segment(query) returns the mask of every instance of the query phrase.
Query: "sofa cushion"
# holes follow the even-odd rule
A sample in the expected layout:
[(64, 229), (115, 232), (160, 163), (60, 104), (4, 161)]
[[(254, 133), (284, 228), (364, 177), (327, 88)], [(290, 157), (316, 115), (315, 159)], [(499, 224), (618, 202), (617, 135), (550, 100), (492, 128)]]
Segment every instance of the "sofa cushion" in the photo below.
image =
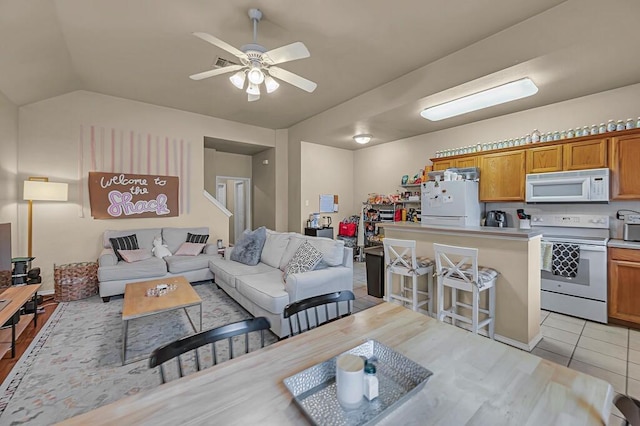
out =
[(281, 260), (289, 242), (292, 233), (282, 233), (266, 229), (266, 239), (261, 256), (260, 261), (275, 268), (279, 268)]
[[(214, 255), (209, 261), (209, 266), (215, 277), (215, 282), (222, 282), (234, 288), (236, 287), (236, 277), (254, 274), (262, 274), (274, 271), (275, 269), (263, 263), (258, 263), (258, 265), (250, 266)], [(278, 270), (280, 277), (282, 273)]]
[(155, 237), (161, 235), (162, 231), (161, 228), (147, 228), (143, 229), (117, 230), (106, 230), (103, 235), (103, 244), (104, 248), (111, 248), (110, 240), (108, 239), (134, 234), (136, 235), (138, 242), (138, 247), (151, 250), (153, 247), (153, 241)]
[(209, 262), (215, 255), (207, 255), (202, 254), (195, 256), (188, 256), (176, 255), (165, 257), (164, 260), (166, 262), (169, 272), (176, 274), (202, 269), (207, 269), (209, 266)]
[(236, 288), (238, 292), (260, 307), (274, 314), (281, 314), (284, 310), (285, 306), (289, 303), (289, 296), (284, 287), (282, 280), (282, 272), (277, 269), (271, 269), (271, 272), (260, 274), (248, 275), (237, 277), (236, 282)]
[(253, 231), (245, 230), (238, 241), (237, 240), (231, 255), (230, 260), (246, 264), (251, 266), (256, 265), (260, 262), (260, 258), (266, 239), (266, 227), (261, 227)]
[(283, 278), (286, 280), (287, 276), (291, 274), (306, 272), (314, 269), (323, 257), (321, 252), (310, 244), (308, 241), (304, 241), (300, 246), (285, 269)]
[(98, 268), (98, 278), (100, 282), (119, 280), (132, 280), (142, 278), (147, 278), (160, 277), (166, 275), (167, 271), (167, 265), (164, 260), (152, 256), (151, 258), (132, 263), (121, 261), (115, 266), (102, 266)]
[(163, 243), (166, 244), (171, 253), (175, 253), (178, 249), (182, 243), (186, 242), (187, 240), (188, 233), (203, 235), (204, 234), (209, 234), (209, 230), (208, 227), (184, 228), (174, 228), (169, 227), (165, 228), (162, 228)]
[(323, 254), (322, 262), (329, 266), (337, 266), (342, 265), (344, 254), (344, 242), (342, 241), (321, 237), (304, 236), (297, 234), (292, 236), (281, 260), (279, 267), (283, 271), (297, 250), (304, 241), (310, 241), (308, 242)]
[(130, 251), (139, 249), (137, 238), (135, 234), (129, 235), (120, 237), (110, 238), (110, 242), (116, 256), (119, 261), (125, 260), (120, 252), (121, 251)]
[(125, 262), (130, 263), (141, 261), (150, 258), (152, 255), (150, 251), (146, 249), (135, 249), (133, 250), (119, 250), (118, 252), (121, 256)]
[(205, 243), (184, 242), (177, 250), (174, 255), (179, 256), (196, 256), (202, 252), (204, 247), (205, 247)]

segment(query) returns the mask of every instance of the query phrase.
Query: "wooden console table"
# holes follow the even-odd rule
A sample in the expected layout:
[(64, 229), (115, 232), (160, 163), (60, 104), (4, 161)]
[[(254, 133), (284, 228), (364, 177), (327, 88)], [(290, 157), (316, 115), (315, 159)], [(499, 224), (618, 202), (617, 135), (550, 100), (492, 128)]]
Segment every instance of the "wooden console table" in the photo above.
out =
[(333, 239), (334, 238), (334, 234), (333, 227), (315, 228), (311, 228), (305, 227), (305, 235), (312, 236), (329, 238)]
[(15, 357), (15, 338), (21, 334), (33, 318), (34, 327), (37, 327), (37, 292), (41, 286), (41, 284), (28, 285), (12, 286), (0, 294), (0, 300), (10, 300), (9, 304), (0, 311), (0, 324), (4, 324), (8, 321), (15, 317), (18, 312), (27, 301), (33, 298), (34, 304), (34, 314), (22, 315), (18, 321), (12, 321), (10, 343), (9, 342), (8, 329), (0, 330), (0, 359), (11, 348), (11, 358)]

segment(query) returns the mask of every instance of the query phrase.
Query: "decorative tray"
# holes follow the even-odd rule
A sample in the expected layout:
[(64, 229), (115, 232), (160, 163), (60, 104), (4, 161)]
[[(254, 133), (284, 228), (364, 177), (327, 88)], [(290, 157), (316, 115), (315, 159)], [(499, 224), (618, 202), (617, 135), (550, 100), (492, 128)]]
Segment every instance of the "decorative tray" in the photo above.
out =
[(352, 354), (365, 357), (376, 365), (379, 382), (379, 396), (371, 401), (364, 398), (359, 408), (351, 410), (344, 409), (338, 402), (335, 378), (336, 374), (336, 359), (339, 355), (289, 377), (284, 379), (284, 383), (293, 396), (295, 401), (314, 425), (371, 425), (376, 423), (420, 390), (433, 373), (425, 368), (390, 348), (374, 340), (369, 340), (364, 343), (346, 352)]

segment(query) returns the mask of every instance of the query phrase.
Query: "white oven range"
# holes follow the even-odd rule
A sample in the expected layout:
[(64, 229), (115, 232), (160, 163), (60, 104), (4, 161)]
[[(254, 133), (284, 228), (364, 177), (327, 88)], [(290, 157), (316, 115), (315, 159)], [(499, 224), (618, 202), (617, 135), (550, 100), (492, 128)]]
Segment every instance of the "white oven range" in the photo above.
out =
[(603, 323), (607, 323), (607, 243), (609, 239), (609, 216), (601, 215), (559, 214), (541, 214), (532, 216), (531, 226), (543, 232), (542, 241), (553, 243), (574, 244), (579, 247), (579, 259), (576, 277), (564, 277), (541, 269), (541, 309), (548, 310)]

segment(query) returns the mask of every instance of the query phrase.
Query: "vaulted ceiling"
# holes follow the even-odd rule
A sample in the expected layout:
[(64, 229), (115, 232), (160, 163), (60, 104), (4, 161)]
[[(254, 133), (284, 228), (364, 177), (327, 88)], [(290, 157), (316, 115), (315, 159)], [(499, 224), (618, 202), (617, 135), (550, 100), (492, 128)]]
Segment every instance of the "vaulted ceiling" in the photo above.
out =
[[(307, 141), (353, 149), (360, 148), (350, 138), (358, 132), (374, 133), (374, 143), (381, 143), (640, 82), (640, 30), (636, 22), (640, 12), (639, 0), (617, 0), (605, 3), (599, 0), (485, 0), (463, 1), (439, 0), (232, 0), (0, 0), (0, 91), (19, 106), (81, 89), (274, 129), (295, 127)], [(258, 42), (270, 49), (301, 40), (308, 48), (312, 57), (281, 65), (286, 69), (316, 82), (319, 87), (311, 94), (284, 83), (275, 92), (249, 104), (245, 94), (231, 85), (226, 74), (195, 82), (187, 76), (211, 68), (217, 57), (236, 61), (232, 55), (191, 35), (197, 31), (210, 33), (236, 47), (252, 42), (252, 25), (246, 12), (256, 6), (265, 14), (258, 27)], [(531, 77), (541, 89), (534, 97), (460, 117), (433, 123), (418, 117), (424, 107), (525, 76)]]

